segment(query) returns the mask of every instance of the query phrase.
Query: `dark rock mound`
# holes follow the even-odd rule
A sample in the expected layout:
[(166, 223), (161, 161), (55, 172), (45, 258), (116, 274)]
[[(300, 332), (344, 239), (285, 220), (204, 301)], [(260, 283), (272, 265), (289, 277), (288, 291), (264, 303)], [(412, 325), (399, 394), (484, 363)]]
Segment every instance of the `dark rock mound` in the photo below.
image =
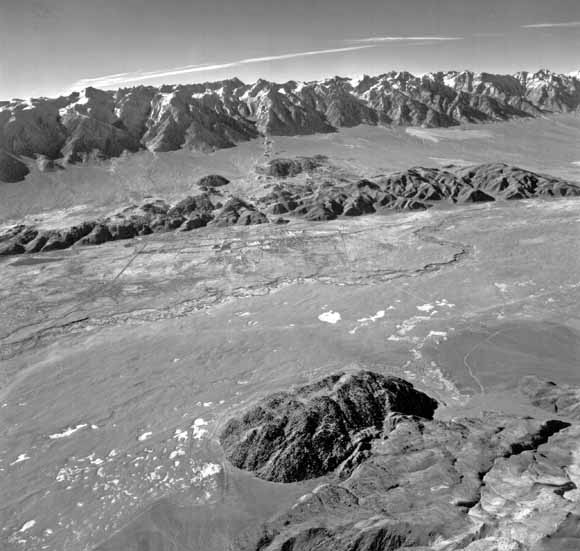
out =
[(459, 193), (457, 200), (458, 203), (467, 203), (490, 202), (495, 201), (495, 198), (480, 189), (467, 189), (464, 191)]
[(268, 223), (268, 219), (265, 214), (257, 210), (255, 206), (237, 197), (232, 197), (217, 214), (211, 223), (211, 225), (222, 227), (236, 225), (250, 225)]
[(27, 166), (14, 155), (0, 149), (0, 182), (11, 183), (22, 181), (30, 172)]
[(40, 250), (44, 252), (55, 250), (60, 250), (69, 248), (78, 241), (91, 233), (97, 223), (94, 222), (84, 222), (82, 224), (61, 230), (52, 231), (49, 235), (44, 235), (48, 238)]
[(210, 213), (215, 209), (215, 205), (212, 202), (210, 196), (206, 193), (195, 196), (189, 196), (178, 202), (173, 207), (169, 209), (168, 214), (172, 216), (176, 215), (181, 216), (188, 216), (194, 213)]
[(89, 234), (80, 239), (78, 242), (79, 245), (97, 245), (113, 240), (113, 237), (106, 224), (101, 223), (97, 223)]
[(374, 213), (376, 210), (373, 199), (368, 195), (361, 193), (348, 197), (343, 207), (343, 215), (348, 216), (358, 216), (366, 214)]
[(290, 392), (281, 392), (264, 399), (239, 419), (230, 420), (221, 433), (220, 440), (227, 457), (236, 467), (254, 472), (259, 478), (279, 482), (290, 482), (314, 478), (329, 473), (350, 457), (364, 451), (365, 441), (381, 432), (388, 413), (395, 412), (431, 419), (438, 402), (413, 388), (410, 383), (395, 377), (386, 377), (368, 370), (352, 374), (337, 374)]
[(295, 176), (304, 172), (312, 172), (323, 165), (327, 158), (321, 155), (311, 157), (299, 157), (292, 159), (278, 158), (270, 160), (266, 165), (257, 167), (257, 171), (273, 177), (283, 178)]
[(534, 197), (555, 197), (580, 195), (579, 185), (503, 164), (497, 163), (467, 167), (449, 167), (442, 169), (415, 167), (379, 178), (375, 181), (364, 180), (354, 183), (327, 181), (300, 186), (277, 187), (261, 201), (275, 214), (283, 214), (288, 212), (312, 221), (334, 220), (339, 216), (358, 216), (386, 210), (425, 210), (442, 201), (454, 204), (492, 202), (498, 199), (524, 199)]
[(503, 163), (490, 163), (457, 169), (456, 174), (472, 187), (493, 197), (511, 200), (524, 199), (538, 197), (549, 197), (576, 196), (580, 195), (580, 186), (557, 178), (537, 173)]
[(220, 175), (216, 175), (212, 174), (213, 175), (208, 175), (203, 177), (197, 181), (197, 185), (204, 188), (211, 188), (224, 186), (230, 183), (230, 181), (224, 177)]

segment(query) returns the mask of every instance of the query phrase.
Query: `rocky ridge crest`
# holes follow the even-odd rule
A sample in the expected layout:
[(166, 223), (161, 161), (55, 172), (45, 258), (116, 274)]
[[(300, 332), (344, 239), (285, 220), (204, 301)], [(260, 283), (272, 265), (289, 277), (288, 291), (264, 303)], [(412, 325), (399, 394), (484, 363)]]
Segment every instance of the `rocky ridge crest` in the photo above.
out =
[[(441, 203), (449, 205), (535, 198), (554, 198), (568, 196), (580, 196), (580, 185), (500, 163), (463, 167), (448, 167), (444, 169), (417, 167), (369, 180), (345, 181), (326, 177), (317, 171), (328, 166), (327, 160), (318, 155), (312, 158), (274, 159), (258, 169), (269, 175), (264, 184), (264, 194), (253, 201), (228, 193), (228, 179), (218, 175), (205, 176), (195, 183), (201, 193), (186, 197), (172, 205), (162, 199), (154, 199), (125, 207), (108, 216), (57, 229), (45, 229), (35, 224), (19, 224), (0, 230), (0, 256), (66, 249), (74, 245), (94, 245), (156, 233), (175, 231), (189, 231), (207, 226), (244, 226), (274, 222), (289, 222), (280, 215), (318, 221), (398, 210), (424, 210)], [(300, 183), (291, 178), (304, 172), (309, 173), (309, 179)]]
[(501, 121), (519, 117), (535, 117), (545, 114), (577, 111), (580, 104), (580, 81), (577, 74), (564, 75), (543, 70), (533, 73), (523, 72), (507, 75), (461, 71), (438, 72), (417, 76), (407, 72), (392, 72), (356, 79), (336, 77), (318, 81), (277, 83), (261, 80), (248, 85), (237, 79), (189, 85), (140, 86), (109, 91), (90, 88), (57, 98), (35, 98), (0, 102), (0, 152), (13, 160), (0, 162), (0, 181), (18, 181), (26, 175), (26, 158), (78, 162), (93, 155), (108, 158), (143, 149), (161, 152), (183, 148), (204, 152), (231, 147), (261, 135), (281, 135), (288, 136), (333, 132), (342, 127), (381, 124), (403, 126), (446, 127), (460, 124)]

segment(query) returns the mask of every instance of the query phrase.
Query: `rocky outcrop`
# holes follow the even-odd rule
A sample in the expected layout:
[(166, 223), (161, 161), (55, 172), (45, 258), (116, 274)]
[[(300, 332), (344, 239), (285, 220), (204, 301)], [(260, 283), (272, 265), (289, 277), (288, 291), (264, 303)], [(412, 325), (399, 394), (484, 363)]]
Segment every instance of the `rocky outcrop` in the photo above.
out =
[(452, 167), (442, 169), (415, 167), (378, 178), (373, 182), (364, 179), (354, 183), (329, 182), (323, 178), (318, 183), (313, 178), (306, 184), (280, 182), (275, 185), (270, 193), (261, 199), (261, 203), (274, 214), (288, 213), (313, 221), (333, 220), (340, 216), (355, 216), (388, 210), (423, 210), (443, 201), (454, 204), (546, 197), (580, 196), (580, 185), (500, 163), (495, 163), (462, 168)]
[(211, 174), (213, 175), (204, 176), (197, 181), (197, 185), (203, 188), (207, 188), (207, 189), (219, 187), (224, 186), (230, 183), (228, 179), (220, 175)]
[(243, 226), (267, 223), (268, 219), (266, 215), (258, 210), (255, 206), (237, 197), (232, 197), (216, 215), (210, 224), (219, 227), (238, 225)]
[(292, 482), (321, 476), (330, 472), (347, 460), (356, 461), (368, 448), (369, 439), (381, 433), (385, 420), (390, 413), (402, 413), (431, 419), (438, 402), (413, 388), (408, 382), (394, 377), (387, 377), (371, 372), (363, 371), (352, 374), (338, 374), (324, 379), (314, 384), (301, 387), (292, 392), (280, 392), (260, 402), (239, 419), (232, 419), (221, 432), (220, 441), (228, 458), (236, 467), (254, 472), (260, 478), (280, 482)]
[[(89, 88), (58, 99), (38, 98), (0, 102), (0, 149), (17, 158), (43, 156), (50, 160), (61, 158), (71, 162), (82, 161), (91, 156), (113, 157), (140, 149), (163, 152), (184, 148), (204, 152), (230, 147), (261, 135), (298, 135), (333, 132), (342, 127), (383, 124), (406, 126), (443, 127), (466, 123), (501, 121), (516, 117), (532, 117), (544, 114), (576, 111), (580, 105), (580, 81), (577, 74), (562, 75), (543, 70), (535, 73), (524, 72), (511, 75), (450, 71), (416, 76), (406, 72), (391, 72), (358, 80), (336, 77), (316, 82), (300, 83), (293, 81), (281, 84), (261, 80), (251, 85), (232, 79), (211, 83), (154, 87), (144, 86), (108, 91)], [(0, 181), (7, 181), (0, 172)]]
[(269, 161), (264, 165), (260, 165), (256, 167), (256, 171), (273, 177), (281, 178), (292, 177), (305, 172), (310, 173), (322, 166), (327, 160), (326, 156), (318, 155), (313, 157), (299, 157), (290, 159), (282, 158), (276, 158)]
[(229, 421), (220, 437), (227, 458), (235, 465), (270, 481), (285, 482), (329, 474), (319, 485), (289, 508), (268, 520), (254, 538), (241, 536), (238, 548), (250, 551), (317, 551), (324, 548), (339, 551), (409, 550), (420, 551), (475, 551), (573, 549), (580, 543), (578, 493), (580, 466), (577, 450), (578, 427), (559, 420), (547, 421), (486, 412), (474, 420), (466, 417), (443, 422), (432, 418), (436, 402), (404, 381), (368, 372), (347, 375), (339, 374), (290, 392), (280, 392), (265, 398), (239, 418)]
[(42, 252), (68, 248), (74, 245), (97, 245), (110, 241), (129, 239), (139, 236), (170, 231), (189, 231), (206, 226), (211, 223), (218, 226), (262, 224), (268, 221), (267, 217), (253, 205), (239, 199), (232, 199), (222, 208), (214, 204), (207, 192), (194, 196), (188, 196), (172, 206), (162, 200), (148, 201), (138, 205), (132, 205), (100, 219), (83, 222), (82, 224), (56, 230), (45, 230), (33, 226), (19, 225), (7, 229), (0, 237), (0, 255), (9, 255)]
[(8, 153), (5, 151), (0, 150), (0, 182), (12, 183), (22, 181), (26, 176), (30, 172), (26, 164), (13, 154)]
[(572, 195), (577, 195), (578, 186), (566, 183), (559, 179), (525, 170), (520, 168), (502, 163), (494, 163), (462, 168), (453, 171), (459, 178), (471, 184), (473, 188), (480, 190), (490, 196), (507, 200), (540, 197), (548, 197)]
[(520, 385), (520, 389), (533, 405), (556, 415), (573, 420), (580, 420), (580, 389), (566, 385), (559, 385), (553, 382), (540, 379), (534, 376), (528, 376), (521, 381)]
[[(501, 542), (511, 542), (512, 548), (525, 551), (562, 551), (576, 549), (580, 546), (580, 533), (578, 521), (580, 520), (579, 477), (580, 470), (578, 440), (580, 436), (580, 428), (576, 425), (556, 434), (536, 447), (531, 447), (520, 453), (497, 459), (489, 472), (483, 477), (480, 501), (469, 513), (474, 522), (486, 527), (492, 527), (498, 549)], [(494, 549), (493, 545), (478, 547), (473, 542), (465, 551)]]
[[(328, 161), (321, 157), (307, 158), (303, 157), (283, 165), (313, 171), (306, 181), (291, 181), (290, 173), (283, 169), (281, 178), (267, 177), (264, 186), (270, 190), (254, 203), (219, 191), (230, 182), (220, 175), (209, 175), (198, 180), (197, 185), (203, 193), (186, 197), (172, 206), (161, 200), (132, 205), (101, 219), (88, 221), (78, 226), (56, 230), (44, 230), (40, 227), (23, 225), (11, 227), (0, 233), (0, 255), (31, 253), (67, 248), (75, 244), (90, 245), (166, 231), (189, 231), (209, 225), (220, 227), (236, 225), (243, 226), (269, 223), (268, 215), (278, 216), (284, 214), (312, 221), (323, 221), (393, 210), (423, 210), (443, 201), (454, 204), (546, 197), (580, 196), (580, 185), (499, 163), (460, 168), (439, 169), (416, 167), (379, 178), (375, 181), (365, 180), (350, 182), (325, 177), (325, 172), (329, 167)], [(216, 195), (224, 198), (226, 204), (214, 203)]]
[(151, 151), (170, 151), (185, 148), (203, 152), (209, 152), (234, 146), (238, 143), (257, 137), (258, 133), (253, 122), (243, 118), (228, 108), (227, 103), (212, 90), (200, 89), (199, 85), (185, 86), (163, 87), (152, 96), (149, 115), (146, 124), (147, 130), (141, 138), (142, 144)]

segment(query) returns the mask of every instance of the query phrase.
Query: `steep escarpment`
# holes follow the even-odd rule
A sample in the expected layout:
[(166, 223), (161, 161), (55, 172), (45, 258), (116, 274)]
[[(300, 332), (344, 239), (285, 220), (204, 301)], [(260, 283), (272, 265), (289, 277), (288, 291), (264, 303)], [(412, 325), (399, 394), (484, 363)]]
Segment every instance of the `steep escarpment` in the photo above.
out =
[[(66, 162), (79, 162), (92, 155), (108, 158), (143, 149), (160, 152), (183, 148), (204, 152), (231, 147), (261, 135), (281, 135), (288, 136), (333, 132), (342, 127), (382, 124), (404, 126), (445, 127), (465, 123), (491, 122), (520, 117), (534, 117), (544, 114), (576, 111), (580, 105), (580, 81), (576, 74), (562, 75), (543, 70), (535, 73), (520, 72), (510, 76), (466, 71), (439, 72), (416, 76), (406, 72), (393, 72), (356, 79), (336, 77), (320, 81), (276, 83), (263, 80), (248, 85), (236, 78), (212, 83), (183, 85), (145, 86), (108, 91), (90, 88), (57, 98), (36, 98), (3, 102), (0, 106), (0, 150), (19, 159), (44, 157), (50, 160), (61, 159)], [(0, 164), (0, 181), (14, 181), (17, 172)]]
[[(228, 192), (228, 179), (216, 174), (206, 175), (194, 184), (201, 193), (185, 197), (173, 205), (161, 199), (130, 205), (103, 217), (67, 227), (46, 229), (38, 224), (19, 224), (0, 230), (0, 255), (35, 253), (68, 248), (74, 245), (94, 245), (156, 233), (174, 231), (189, 231), (207, 226), (223, 227), (236, 225), (241, 226), (288, 221), (277, 217), (284, 215), (315, 221), (333, 220), (341, 216), (349, 217), (375, 213), (406, 210), (424, 210), (442, 202), (449, 205), (535, 198), (580, 196), (580, 185), (500, 163), (461, 168), (453, 167), (442, 169), (416, 167), (371, 180), (352, 181), (328, 177), (331, 168), (326, 158), (317, 156), (292, 159), (275, 159), (256, 168), (267, 177), (263, 182), (263, 195), (252, 200)], [(290, 177), (308, 173), (307, 181), (295, 181)]]
[(579, 428), (561, 420), (543, 420), (488, 412), (476, 418), (458, 418), (447, 422), (432, 419), (436, 402), (405, 381), (369, 372), (335, 375), (291, 392), (279, 392), (263, 399), (245, 413), (228, 421), (220, 437), (226, 456), (234, 465), (267, 479), (283, 483), (326, 474), (320, 485), (287, 509), (268, 520), (253, 536), (242, 535), (238, 548), (259, 551), (310, 551), (333, 548), (338, 551), (419, 550), (473, 551), (571, 549), (578, 545), (580, 535), (572, 527), (571, 520), (579, 518), (577, 495), (578, 472), (577, 442)]

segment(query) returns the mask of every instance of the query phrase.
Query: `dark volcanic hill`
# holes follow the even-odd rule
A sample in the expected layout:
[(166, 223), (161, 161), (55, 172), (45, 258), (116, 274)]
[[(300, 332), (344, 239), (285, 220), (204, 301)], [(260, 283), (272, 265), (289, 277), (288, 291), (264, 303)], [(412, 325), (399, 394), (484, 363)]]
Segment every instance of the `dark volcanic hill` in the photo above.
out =
[(460, 124), (500, 121), (516, 117), (534, 117), (544, 114), (576, 111), (580, 105), (580, 81), (578, 75), (562, 75), (543, 70), (535, 73), (520, 72), (513, 75), (499, 75), (466, 71), (439, 72), (416, 76), (406, 72), (392, 72), (357, 80), (339, 77), (306, 83), (289, 82), (281, 84), (260, 80), (251, 86), (235, 79), (211, 83), (184, 85), (144, 86), (107, 91), (90, 88), (54, 99), (40, 98), (0, 102), (0, 152), (11, 155), (0, 166), (0, 181), (10, 182), (24, 178), (26, 167), (19, 165), (19, 157), (59, 159), (76, 163), (92, 153), (106, 158), (141, 149), (168, 151), (184, 148), (205, 152), (231, 147), (261, 135), (298, 135), (333, 132), (338, 128), (363, 124), (435, 127), (446, 127)]

